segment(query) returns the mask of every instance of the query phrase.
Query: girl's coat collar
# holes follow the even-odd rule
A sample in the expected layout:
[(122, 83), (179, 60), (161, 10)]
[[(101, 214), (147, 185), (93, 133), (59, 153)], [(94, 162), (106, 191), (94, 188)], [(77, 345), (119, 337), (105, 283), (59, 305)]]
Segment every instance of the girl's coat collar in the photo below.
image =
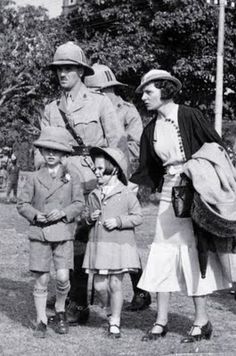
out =
[[(125, 186), (122, 182), (119, 181), (117, 185), (104, 197), (104, 200), (106, 200), (115, 195), (120, 193), (124, 190)], [(100, 199), (101, 197), (101, 190), (99, 188), (95, 188), (93, 192), (91, 193), (93, 194), (98, 198)]]

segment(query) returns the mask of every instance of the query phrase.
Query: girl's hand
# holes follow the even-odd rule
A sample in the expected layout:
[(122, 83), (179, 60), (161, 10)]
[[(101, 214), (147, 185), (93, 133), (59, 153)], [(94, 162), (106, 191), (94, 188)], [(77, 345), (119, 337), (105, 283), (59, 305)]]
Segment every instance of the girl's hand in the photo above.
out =
[(50, 213), (47, 214), (47, 221), (50, 222), (60, 220), (64, 217), (65, 217), (65, 213), (64, 212), (57, 209), (53, 209)]
[(47, 221), (47, 219), (45, 215), (41, 213), (39, 213), (35, 216), (37, 217), (35, 218), (37, 222), (44, 223), (48, 222)]
[(91, 214), (90, 218), (91, 220), (92, 221), (96, 221), (101, 213), (101, 210), (96, 210), (92, 213)]
[(104, 225), (108, 230), (112, 230), (115, 229), (118, 225), (117, 226), (117, 222), (116, 218), (109, 218), (111, 219), (107, 219), (104, 221)]

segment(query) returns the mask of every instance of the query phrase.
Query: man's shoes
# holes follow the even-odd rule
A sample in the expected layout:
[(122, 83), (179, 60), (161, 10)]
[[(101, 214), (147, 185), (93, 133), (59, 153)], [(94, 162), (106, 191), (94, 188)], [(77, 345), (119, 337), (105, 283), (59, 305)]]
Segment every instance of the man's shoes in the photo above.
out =
[(86, 324), (86, 321), (87, 323), (89, 317), (90, 311), (88, 306), (78, 306), (74, 301), (70, 301), (69, 305), (67, 307), (67, 314), (68, 322), (70, 326), (74, 326)]
[(151, 303), (151, 297), (149, 293), (145, 291), (142, 291), (135, 294), (130, 304), (126, 309), (128, 311), (137, 311), (147, 309)]
[(55, 314), (54, 319), (54, 329), (56, 333), (61, 334), (67, 334), (69, 331), (69, 326), (67, 320), (66, 313), (64, 312), (59, 312)]
[(47, 329), (47, 325), (45, 324), (41, 321), (40, 321), (39, 325), (38, 323), (35, 329), (33, 335), (35, 336), (33, 337), (40, 338), (45, 338), (46, 336)]

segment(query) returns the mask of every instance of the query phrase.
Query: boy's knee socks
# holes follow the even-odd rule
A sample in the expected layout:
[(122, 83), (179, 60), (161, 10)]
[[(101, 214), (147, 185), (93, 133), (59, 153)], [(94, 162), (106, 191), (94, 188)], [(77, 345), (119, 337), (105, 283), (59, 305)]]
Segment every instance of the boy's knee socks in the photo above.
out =
[(56, 284), (56, 293), (63, 295), (67, 295), (70, 289), (70, 282), (69, 280), (65, 282), (57, 281)]
[(46, 288), (44, 287), (34, 287), (33, 293), (34, 297), (44, 298), (46, 297), (47, 299), (47, 286)]
[(47, 324), (46, 308), (47, 294), (47, 288), (43, 287), (34, 287), (34, 289), (33, 293), (35, 305), (37, 316), (37, 323), (40, 323), (40, 321), (45, 322), (43, 323)]
[(66, 298), (70, 289), (70, 284), (69, 280), (65, 282), (56, 281), (56, 299), (55, 308), (56, 312), (64, 312), (65, 310), (65, 304)]

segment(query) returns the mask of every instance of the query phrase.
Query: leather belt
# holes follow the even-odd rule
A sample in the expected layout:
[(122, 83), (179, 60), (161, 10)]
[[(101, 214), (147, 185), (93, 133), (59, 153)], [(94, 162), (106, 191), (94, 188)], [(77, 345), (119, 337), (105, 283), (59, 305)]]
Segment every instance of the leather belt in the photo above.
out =
[(90, 154), (90, 150), (92, 146), (75, 146), (77, 147), (73, 147), (74, 151), (73, 153), (72, 151), (72, 156), (89, 156)]

